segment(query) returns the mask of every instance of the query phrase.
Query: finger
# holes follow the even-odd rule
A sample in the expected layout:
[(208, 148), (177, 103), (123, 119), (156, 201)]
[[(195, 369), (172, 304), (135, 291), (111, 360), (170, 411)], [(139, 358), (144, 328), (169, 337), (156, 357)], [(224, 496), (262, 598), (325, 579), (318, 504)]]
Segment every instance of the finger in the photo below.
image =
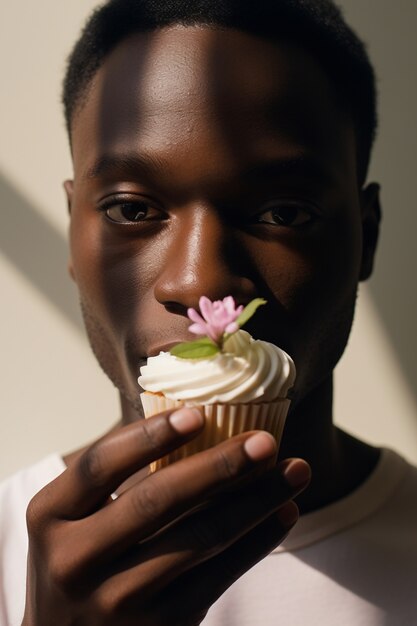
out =
[[(204, 510), (200, 510), (170, 526), (150, 540), (141, 544), (133, 555), (131, 551), (128, 558), (120, 560), (117, 573), (112, 576), (105, 573), (106, 579), (100, 587), (102, 594), (117, 589), (123, 590), (125, 597), (133, 597), (139, 593), (143, 601), (158, 594), (180, 576), (223, 552), (280, 508), (290, 497), (288, 492), (298, 493), (309, 480), (308, 465), (300, 461), (296, 461), (306, 467), (304, 483), (295, 488), (285, 481), (279, 469), (274, 469), (250, 486), (224, 498)], [(299, 470), (298, 477), (302, 476)]]
[(222, 553), (195, 568), (176, 581), (162, 594), (158, 603), (158, 615), (159, 623), (181, 623), (181, 616), (184, 611), (183, 599), (186, 593), (189, 615), (201, 614), (203, 619), (208, 610), (233, 583), (260, 561), (272, 552), (286, 537), (298, 519), (298, 509), (294, 502), (290, 501)]
[(41, 495), (47, 503), (48, 511), (58, 517), (68, 519), (79, 519), (94, 511), (103, 504), (121, 483), (134, 473), (145, 467), (151, 462), (163, 456), (191, 439), (201, 431), (205, 423), (199, 410), (185, 407), (174, 412), (168, 411), (148, 419), (143, 419), (106, 436), (92, 445), (69, 468), (47, 487)]
[[(212, 495), (240, 480), (276, 453), (276, 443), (273, 437), (265, 432), (248, 432), (235, 437), (207, 450), (171, 465), (149, 476), (126, 491), (110, 505), (101, 509), (83, 521), (83, 533), (87, 536), (94, 536), (94, 560), (102, 554), (105, 561), (109, 561), (123, 552), (132, 545), (149, 537), (169, 523), (207, 501)], [(290, 489), (282, 487), (284, 492), (290, 494)]]

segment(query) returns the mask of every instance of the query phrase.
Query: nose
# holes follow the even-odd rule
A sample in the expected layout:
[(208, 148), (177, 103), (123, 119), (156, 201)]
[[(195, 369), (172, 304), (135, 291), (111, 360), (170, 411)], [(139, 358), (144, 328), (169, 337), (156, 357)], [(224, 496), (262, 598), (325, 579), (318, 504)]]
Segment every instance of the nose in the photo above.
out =
[(232, 295), (238, 304), (246, 304), (257, 296), (255, 282), (252, 277), (250, 254), (243, 243), (239, 231), (230, 224), (216, 211), (199, 207), (192, 207), (178, 217), (176, 225), (172, 228), (160, 268), (160, 272), (154, 287), (154, 297), (170, 311), (185, 315), (189, 307), (198, 308), (199, 299), (203, 295), (213, 301)]

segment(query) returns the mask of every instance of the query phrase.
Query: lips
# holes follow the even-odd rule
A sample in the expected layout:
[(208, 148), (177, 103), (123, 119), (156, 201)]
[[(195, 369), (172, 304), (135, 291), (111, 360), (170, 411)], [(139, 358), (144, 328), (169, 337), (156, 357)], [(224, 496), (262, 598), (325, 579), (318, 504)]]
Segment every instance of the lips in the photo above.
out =
[(140, 368), (147, 364), (147, 358), (157, 356), (162, 352), (168, 352), (174, 346), (180, 343), (193, 340), (196, 337), (182, 333), (177, 339), (173, 339), (169, 341), (166, 341), (167, 337), (157, 339), (153, 345), (150, 341), (148, 344), (149, 348), (146, 348), (146, 344), (139, 347), (138, 343), (130, 342), (128, 353), (128, 360), (132, 369), (135, 373), (137, 378), (140, 374)]
[(150, 347), (147, 352), (147, 356), (143, 356), (139, 358), (140, 359), (136, 362), (137, 372), (137, 376), (139, 376), (141, 367), (147, 365), (147, 358), (157, 356), (162, 352), (168, 352), (174, 346), (182, 342), (189, 341), (189, 339), (180, 339), (173, 341), (169, 342)]
[(168, 352), (171, 348), (179, 343), (189, 341), (189, 339), (180, 339), (155, 346), (150, 347), (148, 351), (148, 357), (158, 356), (160, 352)]

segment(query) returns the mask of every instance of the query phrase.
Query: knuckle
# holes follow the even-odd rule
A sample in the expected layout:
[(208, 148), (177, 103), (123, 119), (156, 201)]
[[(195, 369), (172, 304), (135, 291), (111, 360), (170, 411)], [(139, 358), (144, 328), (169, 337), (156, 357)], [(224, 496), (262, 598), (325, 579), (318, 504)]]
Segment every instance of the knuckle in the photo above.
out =
[(61, 550), (55, 549), (49, 558), (48, 570), (50, 578), (53, 584), (57, 589), (66, 591), (73, 587), (74, 580), (74, 574), (66, 559), (64, 554), (62, 554)]
[(239, 474), (241, 469), (241, 463), (237, 458), (232, 456), (231, 453), (220, 447), (217, 452), (217, 457), (215, 461), (218, 473), (221, 479), (232, 479), (236, 478)]
[(154, 521), (161, 514), (166, 498), (164, 494), (165, 490), (155, 485), (150, 480), (148, 485), (146, 479), (137, 489), (135, 495), (132, 499), (132, 504), (137, 514), (142, 518), (145, 516), (149, 521)]
[(103, 470), (103, 464), (101, 451), (98, 444), (93, 444), (81, 457), (79, 461), (79, 472), (84, 482), (94, 487), (100, 487), (105, 485), (106, 481), (105, 473)]
[(164, 444), (166, 444), (168, 431), (167, 428), (166, 420), (148, 420), (146, 419), (142, 421), (141, 437), (143, 438), (145, 446), (151, 451), (157, 454), (162, 453)]
[(45, 531), (48, 519), (48, 512), (43, 492), (43, 490), (37, 494), (30, 500), (26, 510), (26, 522), (29, 535), (34, 536), (42, 535)]
[(74, 598), (81, 598), (88, 587), (85, 580), (86, 576), (84, 570), (84, 565), (82, 555), (75, 550), (73, 545), (66, 546), (64, 541), (59, 549), (55, 546), (53, 550), (49, 552), (49, 558), (47, 559), (49, 575), (52, 582), (57, 589)]
[(28, 530), (30, 534), (34, 533), (38, 530), (42, 523), (43, 517), (43, 512), (39, 502), (39, 498), (37, 494), (36, 496), (31, 499), (28, 505), (26, 512), (26, 521)]

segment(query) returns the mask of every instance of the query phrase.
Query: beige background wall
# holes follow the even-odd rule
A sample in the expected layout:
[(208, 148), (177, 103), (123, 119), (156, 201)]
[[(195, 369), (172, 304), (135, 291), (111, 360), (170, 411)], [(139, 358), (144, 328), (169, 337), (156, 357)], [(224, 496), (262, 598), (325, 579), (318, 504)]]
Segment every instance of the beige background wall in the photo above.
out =
[[(0, 282), (1, 286), (0, 363), (1, 397), (0, 477), (54, 450), (67, 451), (104, 431), (118, 416), (117, 396), (94, 362), (81, 329), (75, 293), (66, 273), (66, 209), (60, 181), (72, 174), (59, 102), (60, 84), (66, 56), (87, 14), (96, 3), (91, 0), (41, 0), (35, 3), (0, 3), (0, 72), (2, 83), (0, 126)], [(338, 423), (374, 443), (392, 446), (417, 463), (416, 369), (417, 335), (415, 328), (417, 305), (415, 284), (417, 215), (414, 186), (415, 178), (417, 83), (415, 76), (417, 4), (412, 0), (343, 0), (346, 16), (367, 42), (379, 76), (381, 130), (370, 177), (383, 183), (384, 226), (378, 269), (371, 284), (362, 289), (354, 331), (347, 354), (337, 373), (336, 414)]]

